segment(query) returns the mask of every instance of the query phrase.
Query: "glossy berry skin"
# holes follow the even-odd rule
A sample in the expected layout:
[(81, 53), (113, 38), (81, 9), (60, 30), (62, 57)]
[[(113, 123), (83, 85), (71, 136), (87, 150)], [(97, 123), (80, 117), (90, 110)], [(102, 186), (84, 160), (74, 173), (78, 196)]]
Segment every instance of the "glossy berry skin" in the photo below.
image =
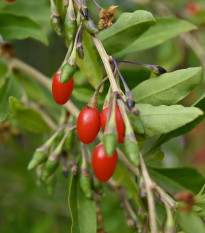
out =
[[(116, 113), (115, 117), (117, 130), (118, 136), (118, 143), (122, 143), (124, 141), (125, 129), (125, 125), (120, 111), (118, 106), (115, 106), (115, 115)], [(106, 124), (108, 115), (108, 112), (109, 108), (108, 107), (104, 109), (103, 109), (101, 113), (101, 126), (103, 131), (105, 131)]]
[(89, 144), (94, 141), (100, 129), (100, 114), (97, 108), (93, 108), (86, 106), (88, 107), (83, 108), (83, 109), (80, 113), (77, 120), (77, 130), (78, 136), (81, 142), (86, 143), (84, 144)]
[(115, 151), (111, 157), (108, 157), (105, 152), (103, 144), (99, 144), (95, 149), (92, 156), (92, 164), (94, 172), (99, 181), (103, 182), (107, 182), (112, 176), (114, 174), (117, 164), (118, 158), (118, 154), (116, 150)]
[(54, 77), (53, 80), (52, 85), (52, 89), (53, 97), (56, 103), (60, 105), (62, 105), (66, 103), (69, 100), (73, 90), (74, 86), (74, 82), (73, 78), (69, 79), (71, 80), (64, 84), (63, 85), (60, 81), (61, 72), (57, 72)]
[(7, 2), (14, 2), (16, 0), (7, 0)]

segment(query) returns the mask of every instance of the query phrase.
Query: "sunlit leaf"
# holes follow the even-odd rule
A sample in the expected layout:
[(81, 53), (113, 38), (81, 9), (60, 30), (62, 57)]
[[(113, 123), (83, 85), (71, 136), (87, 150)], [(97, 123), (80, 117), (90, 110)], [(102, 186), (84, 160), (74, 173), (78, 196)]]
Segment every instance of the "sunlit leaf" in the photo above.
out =
[(145, 131), (146, 138), (147, 137), (153, 137), (153, 136), (167, 133), (184, 125), (192, 121), (198, 117), (199, 116), (203, 114), (203, 113), (200, 109), (193, 107), (184, 107), (180, 105), (164, 106), (166, 105), (157, 106), (153, 106), (149, 104), (136, 104), (136, 107), (139, 109), (140, 113), (140, 117), (142, 121)]
[(128, 46), (132, 43), (147, 30), (147, 29), (155, 24), (155, 20), (152, 15), (152, 14), (146, 11), (140, 10), (138, 10), (132, 13), (125, 13), (121, 14), (117, 21), (110, 28), (106, 29), (99, 33), (99, 37), (101, 40), (106, 50), (109, 54), (112, 54), (120, 51)]
[(13, 40), (17, 39), (20, 40), (24, 39), (29, 38), (29, 37), (40, 41), (46, 45), (48, 45), (48, 41), (47, 37), (45, 33), (42, 29), (40, 25), (39, 25), (31, 19), (25, 16), (21, 16), (13, 13), (7, 12), (0, 12), (0, 33), (2, 36), (4, 40)]
[(170, 105), (175, 104), (181, 100), (189, 94), (193, 88), (197, 86), (202, 80), (202, 67), (198, 67), (192, 68), (185, 69), (163, 74), (158, 77), (149, 79), (141, 83), (131, 91), (137, 103), (146, 103), (154, 105)]
[(205, 226), (201, 218), (195, 215), (196, 214), (192, 212), (182, 213), (179, 211), (177, 211), (177, 219), (179, 222), (179, 224), (184, 231), (186, 233), (191, 233), (195, 232), (200, 233), (204, 233), (205, 231)]
[(171, 18), (160, 18), (162, 19), (157, 19), (156, 25), (152, 27), (148, 30), (138, 39), (132, 44), (117, 55), (117, 56), (121, 56), (130, 53), (146, 49), (151, 48), (160, 44), (185, 32), (187, 32), (196, 29), (197, 27), (191, 23), (187, 21), (179, 19)]
[[(167, 134), (161, 135), (155, 143), (153, 144), (151, 149), (149, 150), (152, 151), (157, 148), (161, 145), (173, 138), (178, 136), (183, 135), (187, 133), (196, 127), (199, 123), (205, 119), (205, 114), (204, 114), (198, 117), (193, 121), (177, 129), (172, 131)], [(205, 111), (205, 95), (204, 93), (201, 97), (193, 106), (197, 107), (203, 111), (204, 113)]]

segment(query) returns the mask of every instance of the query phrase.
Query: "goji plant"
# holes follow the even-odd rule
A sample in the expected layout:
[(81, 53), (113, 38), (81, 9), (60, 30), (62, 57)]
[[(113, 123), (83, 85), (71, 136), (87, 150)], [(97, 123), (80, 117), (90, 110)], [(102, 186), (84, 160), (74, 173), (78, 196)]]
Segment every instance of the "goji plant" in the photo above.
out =
[[(29, 205), (28, 212), (32, 214), (32, 208), (40, 209), (41, 212), (66, 215), (66, 232), (78, 233), (165, 232), (205, 233), (205, 179), (190, 163), (188, 167), (178, 165), (188, 165), (183, 161), (179, 162), (191, 145), (193, 130), (198, 130), (198, 124), (203, 125), (205, 105), (202, 67), (205, 68), (203, 45), (203, 20), (201, 16), (204, 8), (194, 2), (176, 5), (162, 1), (148, 1), (137, 4), (133, 1), (119, 1), (119, 5), (115, 5), (117, 1), (75, 0), (25, 1), (21, 0), (0, 2), (0, 41), (1, 45), (0, 66), (0, 138), (4, 145), (11, 145), (14, 156), (8, 166), (19, 166), (24, 172), (24, 177), (27, 181), (24, 186), (27, 191), (24, 198), (18, 197)], [(32, 222), (32, 232), (64, 232), (61, 222), (55, 226), (46, 214), (41, 218), (34, 214), (19, 227), (5, 225), (14, 217), (5, 217), (2, 232), (22, 232), (31, 228), (28, 222)], [(29, 199), (33, 189), (42, 191), (45, 186), (49, 193), (55, 192), (51, 203), (46, 204), (50, 197), (35, 190), (35, 199), (43, 195), (41, 201)], [(6, 207), (13, 203), (9, 195), (3, 201)], [(6, 183), (9, 172), (5, 172), (3, 167), (3, 177)], [(61, 200), (63, 211), (58, 210), (57, 202)], [(20, 189), (12, 183), (11, 193)], [(35, 177), (39, 187), (32, 186)], [(24, 221), (25, 215), (19, 214), (18, 218)], [(38, 47), (40, 42), (50, 47)], [(22, 163), (15, 163), (23, 155)], [(64, 195), (68, 195), (68, 207), (65, 199)], [(35, 175), (29, 171), (35, 170)]]

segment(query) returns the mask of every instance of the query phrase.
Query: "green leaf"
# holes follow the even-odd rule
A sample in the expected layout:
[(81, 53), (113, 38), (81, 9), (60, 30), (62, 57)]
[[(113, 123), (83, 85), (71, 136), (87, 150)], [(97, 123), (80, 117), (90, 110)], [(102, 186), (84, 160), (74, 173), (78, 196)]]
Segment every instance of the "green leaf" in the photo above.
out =
[(203, 112), (197, 108), (193, 107), (184, 107), (180, 105), (165, 106), (165, 105), (158, 106), (154, 106), (147, 104), (136, 104), (136, 107), (139, 109), (140, 113), (140, 117), (143, 123), (145, 129), (145, 133), (147, 137), (153, 137), (153, 136), (167, 133), (184, 125), (194, 120), (195, 119), (199, 116), (203, 114)]
[(161, 44), (166, 41), (179, 35), (185, 32), (187, 32), (193, 30), (197, 28), (196, 26), (187, 21), (173, 18), (160, 18), (162, 19), (157, 19), (156, 24), (156, 25), (152, 27), (147, 31), (138, 39), (132, 44), (127, 48), (122, 51), (118, 54), (115, 56), (120, 56), (125, 55), (129, 53), (135, 52), (153, 47)]
[[(88, 103), (93, 95), (94, 91), (90, 89), (83, 87), (75, 87), (72, 93), (72, 96), (78, 100), (85, 103)], [(98, 101), (99, 105), (101, 102), (101, 105), (104, 101), (104, 97), (103, 96), (99, 94), (98, 97)]]
[(77, 58), (77, 64), (80, 69), (87, 77), (91, 85), (95, 88), (98, 86), (103, 77), (102, 71), (100, 66), (99, 66), (96, 53), (94, 49), (92, 48), (91, 43), (91, 37), (88, 33), (84, 31), (83, 36), (84, 55), (84, 59)]
[[(153, 144), (151, 150), (150, 148), (150, 152), (157, 148), (161, 145), (173, 138), (178, 136), (183, 135), (187, 133), (196, 127), (199, 123), (205, 119), (205, 114), (204, 114), (200, 116), (193, 121), (175, 130), (174, 130), (167, 134), (161, 135), (155, 143)], [(194, 106), (199, 108), (200, 109), (204, 112), (205, 112), (205, 92), (200, 99), (194, 104)]]
[(83, 193), (82, 192), (79, 186), (79, 182), (77, 176), (73, 175), (72, 175), (70, 183), (69, 191), (69, 195), (68, 199), (69, 205), (72, 221), (71, 233), (96, 233), (96, 214), (95, 203), (93, 200), (87, 199)]
[(9, 100), (11, 110), (14, 115), (21, 125), (27, 130), (34, 133), (40, 133), (50, 131), (50, 128), (46, 122), (41, 116), (40, 114), (33, 109), (31, 108), (27, 108), (21, 105), (18, 100), (13, 97), (10, 97)]
[(120, 164), (117, 165), (119, 166), (117, 166), (114, 174), (112, 178), (117, 184), (122, 185), (126, 187), (131, 197), (137, 200), (136, 192), (138, 189), (138, 188), (133, 175), (130, 173), (126, 167)]
[(197, 195), (195, 197), (196, 202), (199, 202), (199, 204), (203, 203), (204, 206), (205, 204), (205, 183), (204, 185)]
[(6, 61), (2, 58), (0, 58), (0, 79), (3, 78), (5, 78), (6, 74), (8, 71), (8, 69)]
[(160, 151), (156, 151), (155, 153), (145, 160), (146, 164), (149, 163), (150, 163), (157, 161), (162, 161), (164, 158), (164, 152)]
[(146, 103), (151, 104), (156, 106), (159, 105), (170, 105), (175, 104), (181, 100), (189, 94), (191, 90), (195, 87), (201, 82), (202, 78), (202, 67), (197, 67), (195, 68), (191, 68), (180, 70), (175, 71), (170, 73), (166, 73), (155, 78), (152, 78), (141, 83), (137, 87), (132, 90), (132, 93), (137, 103)]
[(177, 211), (177, 219), (179, 223), (179, 224), (184, 231), (186, 233), (191, 233), (195, 232), (200, 233), (204, 233), (205, 231), (205, 226), (201, 218), (197, 216), (192, 212), (182, 213), (179, 211)]
[[(128, 226), (127, 222), (126, 224), (126, 219), (125, 214), (122, 208), (120, 208), (122, 202), (118, 196), (109, 188), (105, 184), (104, 189), (105, 195), (102, 195), (101, 202), (101, 211), (103, 215), (103, 220), (105, 227), (105, 232), (110, 233), (132, 233), (136, 232), (136, 228), (135, 230)], [(133, 201), (132, 203), (132, 207), (134, 208), (133, 205)]]
[(152, 14), (146, 11), (140, 10), (138, 10), (132, 13), (123, 13), (113, 25), (109, 28), (100, 32), (99, 37), (102, 42), (104, 46), (106, 51), (110, 54), (113, 54), (120, 51), (128, 46), (132, 43), (140, 36), (150, 27), (155, 24), (155, 20), (152, 15)]
[(197, 214), (197, 216), (204, 218), (205, 218), (205, 204), (203, 208), (196, 206), (195, 205), (194, 210)]
[(51, 32), (52, 28), (51, 27), (50, 20), (48, 20), (50, 16), (50, 4), (46, 1), (39, 0), (31, 1), (19, 0), (14, 2), (16, 3), (14, 4), (9, 4), (5, 2), (4, 0), (5, 4), (2, 4), (2, 10), (8, 12), (26, 16), (30, 18), (36, 22), (43, 27), (46, 32)]
[(136, 182), (135, 177), (125, 166), (119, 163), (116, 168), (114, 175), (113, 174), (112, 178), (116, 183), (116, 184), (120, 186), (124, 186), (126, 188), (129, 199), (133, 199), (133, 200), (136, 205), (136, 206), (140, 206), (143, 210), (144, 206), (144, 205), (139, 195), (137, 195), (135, 194), (139, 192), (139, 189)]
[(23, 39), (30, 38), (29, 37), (40, 41), (46, 45), (48, 45), (48, 40), (46, 34), (38, 24), (29, 18), (25, 16), (22, 16), (7, 12), (0, 12), (0, 33), (2, 36), (4, 40), (12, 40), (17, 39), (21, 40)]
[(18, 84), (14, 76), (12, 74), (11, 76), (2, 80), (0, 84), (0, 122), (5, 121), (8, 116), (11, 112), (9, 105), (9, 97), (12, 96), (17, 97), (15, 98), (20, 98), (20, 92)]
[(196, 169), (188, 167), (182, 167), (180, 168), (162, 168), (164, 169), (158, 168), (151, 168), (150, 167), (149, 172), (153, 179), (160, 184), (165, 186), (165, 188), (167, 187), (169, 192), (169, 189), (174, 191), (175, 192), (179, 192), (185, 190), (189, 190), (196, 194), (197, 193), (198, 193), (205, 182), (205, 179)]

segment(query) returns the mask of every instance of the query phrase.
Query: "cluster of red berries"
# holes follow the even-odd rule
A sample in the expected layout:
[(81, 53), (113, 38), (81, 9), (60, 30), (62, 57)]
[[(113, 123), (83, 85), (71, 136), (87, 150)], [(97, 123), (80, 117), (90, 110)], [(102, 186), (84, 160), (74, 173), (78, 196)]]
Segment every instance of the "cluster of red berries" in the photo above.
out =
[[(77, 122), (77, 131), (80, 141), (86, 144), (89, 144), (93, 142), (97, 136), (101, 126), (103, 131), (105, 131), (106, 124), (108, 116), (108, 107), (102, 110), (101, 115), (97, 108), (87, 106), (81, 111), (78, 117)], [(95, 149), (93, 153), (92, 160), (93, 169), (97, 177), (101, 182), (105, 182), (111, 178), (114, 173), (117, 163), (118, 159), (118, 155), (116, 149), (112, 156), (108, 156), (105, 151), (103, 144), (99, 144)], [(63, 84), (60, 81), (61, 72), (57, 72), (53, 78), (52, 89), (53, 96), (55, 101), (60, 105), (64, 104), (69, 100), (73, 90), (74, 86), (74, 81), (72, 77), (67, 83)], [(125, 129), (125, 125), (118, 106), (116, 104), (115, 110), (116, 116), (115, 114), (116, 125), (118, 137), (118, 143), (122, 143), (124, 141)]]
[[(88, 144), (94, 141), (99, 131), (101, 126), (104, 132), (105, 128), (108, 116), (108, 107), (102, 110), (101, 116), (97, 108), (93, 108), (86, 106), (80, 113), (77, 122), (77, 131), (79, 139), (84, 143)], [(99, 144), (95, 149), (93, 153), (92, 160), (92, 165), (96, 176), (101, 182), (105, 182), (109, 180), (114, 173), (117, 164), (118, 158), (118, 154), (116, 150), (114, 152), (112, 156), (108, 156), (105, 151), (103, 144)], [(118, 137), (118, 143), (122, 143), (124, 141), (125, 129), (125, 125), (118, 106), (116, 106), (115, 111), (116, 113), (115, 118)]]

